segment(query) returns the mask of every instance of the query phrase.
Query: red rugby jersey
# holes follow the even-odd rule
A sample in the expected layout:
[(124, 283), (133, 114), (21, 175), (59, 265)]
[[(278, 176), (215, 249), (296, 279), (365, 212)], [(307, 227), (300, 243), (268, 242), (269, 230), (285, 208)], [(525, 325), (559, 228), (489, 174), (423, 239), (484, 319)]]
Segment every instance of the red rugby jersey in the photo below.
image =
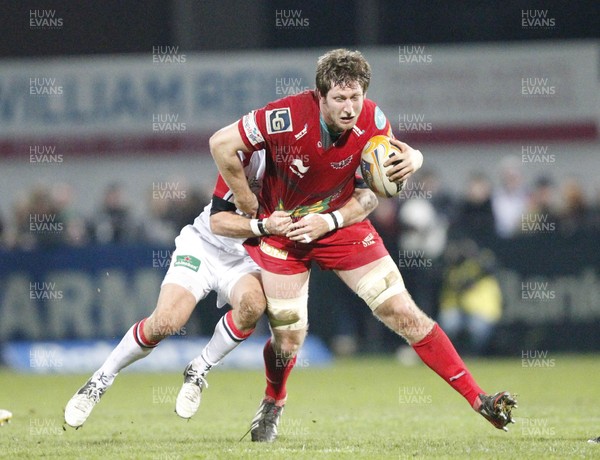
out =
[(239, 132), (246, 145), (253, 150), (265, 148), (266, 152), (266, 168), (260, 200), (262, 211), (267, 215), (278, 209), (292, 212), (293, 217), (300, 217), (309, 213), (329, 212), (340, 208), (351, 198), (355, 184), (355, 172), (360, 163), (361, 151), (370, 138), (380, 134), (392, 136), (389, 121), (372, 100), (365, 99), (361, 113), (354, 128), (346, 131), (329, 149), (323, 149), (321, 141), (320, 114), (318, 97), (315, 90), (282, 98), (244, 116), (238, 123)]

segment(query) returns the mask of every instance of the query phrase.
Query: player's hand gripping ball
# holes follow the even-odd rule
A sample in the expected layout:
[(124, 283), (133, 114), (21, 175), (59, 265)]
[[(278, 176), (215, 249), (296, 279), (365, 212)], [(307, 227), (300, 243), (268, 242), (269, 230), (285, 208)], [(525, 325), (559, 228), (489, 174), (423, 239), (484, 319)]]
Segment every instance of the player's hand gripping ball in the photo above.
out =
[(391, 144), (389, 138), (383, 135), (378, 135), (373, 137), (368, 141), (363, 150), (361, 156), (361, 170), (363, 178), (370, 189), (379, 196), (386, 197), (392, 197), (398, 195), (402, 190), (405, 182), (396, 183), (389, 180), (386, 174), (387, 169), (392, 167), (384, 168), (383, 165), (389, 157), (401, 152), (396, 147)]

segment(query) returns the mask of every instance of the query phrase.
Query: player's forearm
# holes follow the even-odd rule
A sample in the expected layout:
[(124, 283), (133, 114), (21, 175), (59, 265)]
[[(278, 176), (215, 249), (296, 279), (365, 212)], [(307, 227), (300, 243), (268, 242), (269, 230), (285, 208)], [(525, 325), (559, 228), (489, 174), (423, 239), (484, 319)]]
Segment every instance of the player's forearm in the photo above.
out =
[(216, 235), (235, 238), (249, 238), (255, 236), (252, 230), (251, 223), (251, 219), (231, 212), (221, 212), (211, 215), (210, 220), (211, 231)]
[(353, 196), (339, 211), (343, 217), (344, 226), (348, 226), (362, 221), (378, 206), (378, 200), (375, 194), (370, 189), (355, 189)]
[(261, 219), (251, 219), (232, 212), (221, 212), (211, 215), (210, 219), (211, 231), (217, 235), (236, 238), (248, 238), (256, 236), (277, 235), (285, 235), (292, 222), (289, 214), (283, 211), (277, 211), (267, 218)]

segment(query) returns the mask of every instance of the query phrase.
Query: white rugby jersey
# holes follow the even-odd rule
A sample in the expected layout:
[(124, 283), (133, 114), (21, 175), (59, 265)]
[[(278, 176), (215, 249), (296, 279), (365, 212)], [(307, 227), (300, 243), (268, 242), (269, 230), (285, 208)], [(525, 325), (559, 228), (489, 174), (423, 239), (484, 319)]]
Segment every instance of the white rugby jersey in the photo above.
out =
[[(210, 228), (210, 215), (222, 211), (237, 211), (233, 202), (234, 200), (233, 194), (219, 173), (213, 193), (213, 198), (198, 217), (194, 221), (193, 226), (200, 234), (203, 240), (224, 251), (235, 254), (244, 255), (248, 254), (242, 244), (247, 238), (232, 238), (213, 234)], [(237, 152), (243, 165), (245, 174), (252, 192), (256, 194), (260, 193), (265, 170), (265, 150), (260, 150), (248, 153)]]

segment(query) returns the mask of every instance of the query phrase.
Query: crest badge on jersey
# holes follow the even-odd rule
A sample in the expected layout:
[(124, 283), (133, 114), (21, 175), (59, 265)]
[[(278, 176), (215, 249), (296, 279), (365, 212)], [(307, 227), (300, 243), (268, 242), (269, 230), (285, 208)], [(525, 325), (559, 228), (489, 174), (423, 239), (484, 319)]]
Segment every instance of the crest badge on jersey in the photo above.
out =
[(386, 118), (384, 114), (378, 106), (375, 108), (374, 119), (377, 128), (379, 129), (383, 129), (385, 127), (386, 123)]
[(268, 134), (273, 134), (287, 132), (291, 132), (293, 129), (290, 108), (286, 107), (272, 110), (266, 110), (266, 125)]

